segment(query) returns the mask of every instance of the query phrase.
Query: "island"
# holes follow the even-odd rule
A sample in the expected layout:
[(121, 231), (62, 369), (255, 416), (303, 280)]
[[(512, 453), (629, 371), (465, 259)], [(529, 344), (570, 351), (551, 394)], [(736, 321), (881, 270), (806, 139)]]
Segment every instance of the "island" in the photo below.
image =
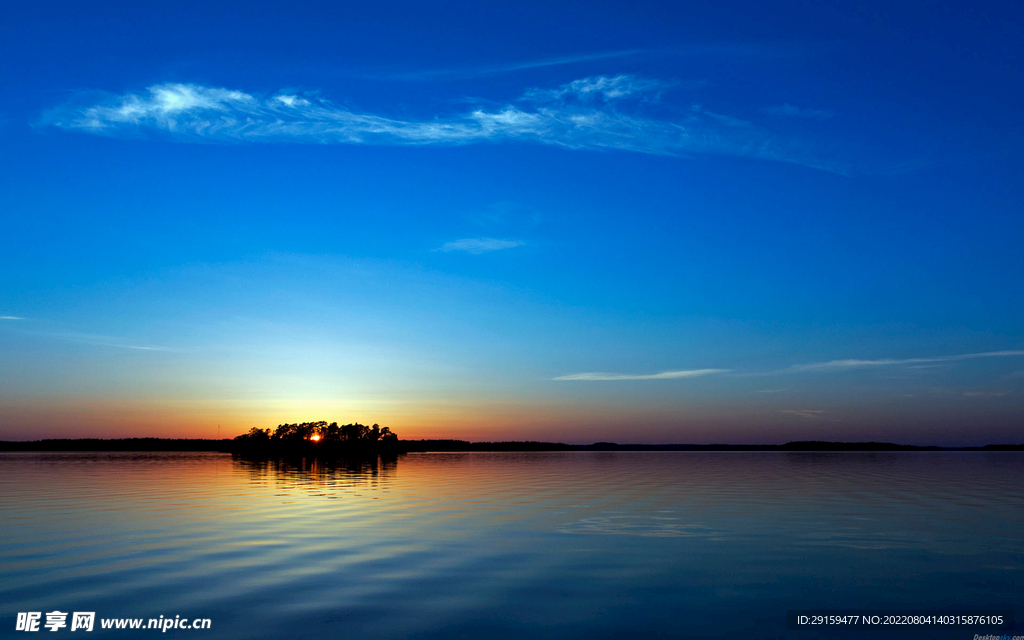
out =
[(340, 425), (336, 422), (311, 422), (279, 424), (274, 430), (254, 427), (247, 433), (232, 439), (229, 449), (234, 453), (249, 454), (339, 456), (385, 454), (394, 454), (402, 452), (397, 435), (387, 427), (380, 427), (377, 423), (371, 426), (355, 423)]

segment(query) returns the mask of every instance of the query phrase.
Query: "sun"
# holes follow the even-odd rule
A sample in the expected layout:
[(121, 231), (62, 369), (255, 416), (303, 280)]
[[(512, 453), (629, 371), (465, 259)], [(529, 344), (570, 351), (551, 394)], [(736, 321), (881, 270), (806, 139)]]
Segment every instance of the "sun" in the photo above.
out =
[(319, 441), (321, 438), (322, 437), (318, 434), (314, 434), (310, 436), (310, 440), (316, 442), (314, 441)]

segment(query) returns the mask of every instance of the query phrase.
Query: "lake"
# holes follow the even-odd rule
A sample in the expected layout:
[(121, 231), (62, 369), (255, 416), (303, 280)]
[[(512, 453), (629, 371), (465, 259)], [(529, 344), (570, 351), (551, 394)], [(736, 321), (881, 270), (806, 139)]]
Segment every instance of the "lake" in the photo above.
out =
[(5, 635), (14, 633), (16, 612), (96, 611), (96, 629), (86, 637), (154, 637), (156, 630), (100, 629), (100, 618), (209, 618), (210, 630), (170, 629), (167, 635), (217, 638), (615, 638), (648, 637), (723, 638), (972, 638), (979, 630), (886, 628), (881, 631), (824, 627), (788, 630), (786, 617), (789, 610), (1016, 610), (1016, 635), (1024, 625), (1024, 453), (886, 453), (532, 452), (528, 453), (427, 453), (348, 463), (247, 461), (216, 453), (0, 453), (1, 556), (0, 604)]

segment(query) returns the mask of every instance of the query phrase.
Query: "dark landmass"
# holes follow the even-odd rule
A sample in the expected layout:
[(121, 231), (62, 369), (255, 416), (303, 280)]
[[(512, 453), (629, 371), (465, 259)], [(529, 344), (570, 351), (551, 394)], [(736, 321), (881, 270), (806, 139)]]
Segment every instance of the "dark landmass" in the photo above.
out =
[(438, 440), (404, 440), (400, 442), (405, 452), (453, 452), (486, 451), (498, 452), (503, 451), (574, 451), (585, 450), (579, 445), (531, 441), (479, 442), (472, 442), (459, 440), (437, 439)]
[(131, 438), (109, 439), (87, 438), (85, 439), (48, 439), (32, 441), (0, 441), (0, 451), (93, 451), (112, 452), (193, 451), (229, 451), (231, 439), (177, 439), (155, 438)]
[(300, 440), (275, 443), (239, 444), (237, 439), (178, 439), (146, 438), (90, 439), (48, 439), (32, 441), (0, 441), (0, 451), (200, 451), (223, 452), (256, 451), (264, 453), (311, 453), (321, 455), (343, 454), (355, 450), (370, 452), (384, 450), (397, 453), (418, 452), (456, 452), (569, 451), (727, 451), (832, 452), (938, 451), (1024, 451), (1024, 444), (994, 444), (976, 447), (948, 447), (905, 445), (880, 442), (851, 442), (797, 441), (779, 445), (683, 444), (622, 444), (605, 442), (583, 445), (529, 441), (485, 442), (473, 442), (458, 440), (390, 440), (385, 444), (377, 443), (368, 447), (345, 441), (321, 441), (316, 443)]
[(457, 440), (404, 440), (399, 442), (406, 452), (481, 451), (780, 451), (784, 452), (819, 451), (1024, 451), (1024, 444), (1000, 444), (977, 447), (949, 447), (906, 445), (880, 442), (853, 442), (797, 441), (779, 445), (744, 444), (740, 445), (724, 444), (624, 444), (601, 442), (588, 445), (575, 445), (529, 441), (523, 442), (472, 442)]

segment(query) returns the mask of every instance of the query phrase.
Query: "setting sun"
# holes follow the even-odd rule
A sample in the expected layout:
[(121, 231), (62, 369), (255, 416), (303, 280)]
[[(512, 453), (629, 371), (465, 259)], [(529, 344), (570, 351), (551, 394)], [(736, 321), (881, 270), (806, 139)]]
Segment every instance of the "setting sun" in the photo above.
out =
[(319, 434), (314, 434), (310, 436), (310, 440), (316, 442), (314, 441), (319, 441), (321, 437)]

